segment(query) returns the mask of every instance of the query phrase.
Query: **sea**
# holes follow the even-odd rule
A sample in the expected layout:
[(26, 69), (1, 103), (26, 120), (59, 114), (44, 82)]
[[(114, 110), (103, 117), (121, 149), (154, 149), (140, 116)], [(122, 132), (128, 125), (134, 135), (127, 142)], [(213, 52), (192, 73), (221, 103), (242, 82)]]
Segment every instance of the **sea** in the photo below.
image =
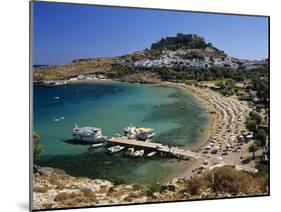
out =
[(187, 162), (164, 157), (146, 158), (129, 158), (120, 153), (109, 155), (105, 147), (89, 150), (89, 145), (78, 143), (72, 140), (72, 131), (76, 123), (80, 127), (88, 126), (101, 128), (104, 135), (110, 137), (116, 134), (123, 134), (124, 128), (131, 124), (141, 127), (153, 128), (156, 133), (152, 141), (185, 148), (192, 148), (199, 143), (203, 132), (208, 126), (211, 117), (203, 106), (191, 95), (178, 88), (166, 87), (158, 85), (138, 84), (102, 81), (104, 82), (96, 82), (68, 84), (60, 87), (46, 87), (34, 84), (33, 89), (33, 131), (39, 133), (41, 142), (44, 146), (44, 152), (36, 164), (62, 169), (68, 174), (77, 177), (88, 177), (94, 179), (104, 179), (122, 183), (135, 183), (144, 184), (163, 183), (176, 176), (188, 166)]

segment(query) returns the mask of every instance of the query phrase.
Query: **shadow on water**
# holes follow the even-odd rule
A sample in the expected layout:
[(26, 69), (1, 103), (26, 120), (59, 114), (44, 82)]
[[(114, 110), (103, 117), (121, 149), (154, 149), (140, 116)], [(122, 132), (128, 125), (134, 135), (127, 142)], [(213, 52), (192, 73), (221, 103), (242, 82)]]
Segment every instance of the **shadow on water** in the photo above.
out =
[(67, 140), (63, 140), (61, 141), (68, 144), (77, 145), (86, 145), (84, 146), (88, 145), (89, 147), (90, 143), (86, 143), (81, 141), (79, 141), (72, 139), (65, 139)]
[[(122, 156), (122, 153), (118, 153), (113, 155), (110, 155), (106, 152), (104, 147), (102, 147), (91, 151), (80, 154), (74, 155), (43, 155), (36, 163), (37, 165), (51, 167), (61, 169), (65, 171), (68, 174), (75, 177), (87, 177), (93, 179), (105, 179), (114, 182), (121, 179), (125, 183), (138, 183), (147, 184), (151, 183), (151, 180), (156, 180), (160, 182), (164, 180), (165, 175), (164, 173), (168, 174), (169, 169), (163, 165), (164, 160), (167, 161), (167, 159), (163, 158), (153, 158), (155, 159), (140, 158), (134, 159)], [(150, 166), (146, 166), (149, 159)], [(137, 168), (142, 167), (141, 170)]]

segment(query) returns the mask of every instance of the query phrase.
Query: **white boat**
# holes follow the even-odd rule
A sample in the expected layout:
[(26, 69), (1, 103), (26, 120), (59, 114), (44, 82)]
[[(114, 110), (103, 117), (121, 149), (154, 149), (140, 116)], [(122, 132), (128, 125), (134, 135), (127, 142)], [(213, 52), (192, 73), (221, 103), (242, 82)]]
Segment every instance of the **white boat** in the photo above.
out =
[(43, 84), (44, 86), (49, 87), (57, 87), (62, 86), (67, 84), (67, 82), (66, 81), (56, 80), (58, 81), (52, 80), (48, 80), (50, 81), (44, 81)]
[(134, 148), (128, 148), (126, 152), (126, 155), (130, 156), (134, 156)]
[(58, 118), (54, 118), (53, 121), (54, 122), (61, 122), (59, 121), (64, 120), (64, 117), (62, 116)]
[(92, 143), (97, 142), (104, 141), (105, 139), (100, 128), (92, 127), (85, 127), (79, 128), (76, 123), (75, 126), (73, 130), (73, 136), (74, 140), (86, 142)]
[(156, 155), (158, 153), (155, 151), (153, 151), (149, 153), (145, 156), (149, 157), (152, 157)]
[(124, 130), (124, 134), (130, 139), (138, 139), (144, 141), (145, 141), (152, 138), (155, 134), (153, 129), (149, 128), (139, 128), (130, 124), (130, 126), (126, 127)]
[(96, 148), (100, 147), (104, 145), (104, 143), (96, 143), (98, 144), (93, 144), (89, 147), (92, 148)]
[(137, 132), (138, 134), (137, 127), (132, 125), (133, 124), (129, 124), (131, 125), (125, 128), (124, 129), (124, 135), (128, 137), (130, 139), (135, 139), (136, 137)]
[(142, 157), (144, 154), (144, 150), (136, 150), (134, 154), (135, 157)]
[(118, 145), (116, 146), (115, 146), (108, 148), (108, 152), (112, 154), (115, 153), (122, 151), (125, 147), (123, 146)]
[(53, 98), (57, 100), (61, 98), (59, 96), (55, 96), (57, 97), (55, 97)]
[(137, 139), (145, 141), (145, 140), (150, 139), (155, 135), (154, 130), (150, 128), (138, 128), (138, 132), (139, 131), (136, 136)]
[(126, 152), (126, 155), (133, 157), (140, 157), (144, 155), (144, 150), (136, 150), (135, 152), (134, 148), (128, 148)]

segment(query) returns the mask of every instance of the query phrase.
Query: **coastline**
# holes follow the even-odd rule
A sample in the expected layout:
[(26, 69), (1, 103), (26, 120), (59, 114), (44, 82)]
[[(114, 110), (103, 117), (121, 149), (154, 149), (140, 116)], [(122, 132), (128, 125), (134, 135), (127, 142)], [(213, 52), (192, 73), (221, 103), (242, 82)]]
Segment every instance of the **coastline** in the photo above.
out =
[[(201, 135), (198, 142), (191, 148), (191, 150), (197, 152), (204, 146), (208, 144), (209, 140), (215, 132), (217, 128), (218, 119), (217, 114), (213, 114), (209, 112), (215, 110), (215, 109), (210, 103), (202, 98), (195, 92), (189, 88), (184, 84), (167, 82), (160, 82), (162, 83), (157, 83), (158, 85), (172, 87), (180, 89), (189, 94), (193, 96), (196, 101), (209, 113), (210, 113), (210, 117), (208, 125), (204, 130)], [(193, 174), (192, 170), (199, 167), (202, 161), (196, 160), (191, 160), (186, 162), (186, 167), (178, 172), (178, 174), (173, 178), (189, 178)], [(170, 181), (174, 179), (172, 178), (167, 180)]]
[[(236, 97), (225, 97), (220, 94), (209, 89), (210, 88), (192, 86), (181, 83), (163, 82), (158, 85), (165, 86), (169, 86), (179, 88), (192, 95), (211, 115), (209, 124), (201, 135), (201, 141), (199, 142), (191, 149), (201, 155), (201, 158), (197, 160), (192, 160), (188, 161), (185, 169), (176, 177), (177, 179), (184, 178), (189, 178), (210, 169), (213, 166), (223, 166), (227, 165), (247, 170), (255, 173), (257, 171), (255, 168), (255, 162), (252, 160), (246, 164), (242, 163), (244, 159), (251, 158), (251, 154), (248, 150), (253, 141), (254, 140), (242, 142), (235, 138), (243, 132), (247, 132), (245, 124), (246, 117), (250, 110), (247, 103), (239, 101)], [(217, 151), (213, 154), (213, 150)]]
[(218, 119), (217, 115), (210, 113), (210, 111), (214, 111), (215, 110), (209, 102), (200, 97), (197, 93), (190, 89), (184, 84), (167, 82), (160, 82), (162, 83), (158, 83), (158, 85), (172, 87), (180, 89), (189, 94), (192, 95), (197, 102), (201, 106), (210, 114), (210, 117), (208, 125), (204, 130), (201, 135), (200, 137), (200, 141), (193, 145), (194, 146), (190, 149), (196, 152), (205, 145), (207, 144), (210, 138), (216, 129), (217, 125)]
[[(221, 113), (208, 98), (204, 97), (199, 89), (199, 88), (188, 85), (182, 83), (164, 82), (155, 82), (153, 83), (149, 83), (154, 85), (172, 87), (180, 89), (185, 92), (191, 95), (210, 115), (209, 122), (200, 136), (199, 140), (189, 149), (193, 151), (198, 153), (203, 150), (210, 141), (210, 138), (214, 137), (218, 129), (218, 128), (222, 121)], [(209, 160), (208, 157), (213, 156), (209, 153), (202, 156), (208, 156), (198, 159), (200, 160), (194, 160), (184, 161), (185, 164), (183, 169), (182, 166), (179, 170), (169, 176), (166, 181), (168, 182), (174, 178), (189, 178), (194, 174), (193, 171), (201, 167), (204, 160)], [(109, 82), (114, 82), (119, 83), (123, 81), (108, 79), (97, 79), (93, 80), (84, 80), (72, 81), (68, 84), (90, 83)], [(217, 96), (222, 100), (227, 99), (218, 93), (212, 91), (212, 95)], [(222, 142), (226, 143), (228, 139), (223, 139), (226, 140)], [(239, 102), (237, 99), (231, 98), (236, 101)], [(235, 159), (235, 163), (240, 160)], [(132, 82), (123, 82), (126, 83), (134, 83)], [(228, 162), (231, 160), (227, 160)]]
[[(248, 152), (248, 148), (251, 142), (243, 143), (237, 141), (233, 141), (233, 145), (240, 145), (242, 151), (236, 152), (229, 150), (228, 155), (224, 155), (222, 149), (229, 145), (229, 141), (233, 133), (237, 136), (246, 129), (244, 122), (247, 114), (250, 110), (247, 105), (240, 101), (235, 97), (225, 97), (218, 93), (207, 88), (191, 86), (181, 83), (164, 82), (150, 83), (161, 86), (167, 86), (180, 89), (193, 96), (196, 101), (211, 115), (208, 123), (201, 135), (198, 142), (195, 143), (193, 148), (188, 148), (202, 156), (194, 160), (182, 161), (183, 166), (179, 166), (177, 170), (172, 172), (163, 183), (157, 185), (162, 189), (149, 195), (146, 195), (150, 188), (143, 185), (134, 183), (128, 184), (117, 184), (113, 181), (109, 181), (104, 179), (91, 179), (84, 177), (76, 177), (69, 175), (61, 170), (49, 171), (54, 168), (43, 167), (48, 176), (42, 176), (43, 182), (40, 175), (34, 175), (33, 180), (34, 186), (33, 193), (36, 197), (37, 201), (32, 204), (36, 208), (44, 208), (47, 206), (51, 208), (65, 207), (71, 205), (75, 207), (80, 204), (82, 206), (110, 204), (127, 204), (131, 202), (138, 203), (142, 203), (158, 201), (180, 200), (204, 198), (203, 194), (207, 193), (215, 198), (217, 197), (217, 193), (212, 193), (208, 190), (201, 190), (202, 194), (192, 196), (186, 192), (186, 187), (193, 176), (197, 176), (202, 179), (204, 178), (203, 171), (212, 171), (211, 167), (214, 166), (213, 160), (219, 156), (223, 158), (222, 163), (217, 163), (218, 167), (229, 166), (237, 171), (253, 172), (255, 165), (253, 160), (245, 166), (242, 166), (241, 159), (250, 158), (253, 154)], [(221, 145), (221, 150), (216, 154), (212, 154), (210, 151), (205, 155), (206, 146), (213, 142), (214, 146)], [(108, 79), (104, 80), (87, 80), (71, 82), (70, 84), (100, 82), (113, 82), (120, 83), (120, 81)], [(59, 197), (63, 195), (79, 199), (79, 203), (65, 200), (58, 201)], [(243, 111), (244, 117), (240, 120), (241, 111)], [(91, 194), (92, 200), (85, 196)], [(55, 174), (57, 181), (52, 180)], [(263, 194), (268, 191), (258, 191)], [(225, 107), (221, 107), (220, 104), (225, 104)], [(218, 133), (222, 134), (216, 139)], [(84, 201), (80, 201), (81, 195)], [(60, 186), (66, 186), (61, 189)], [(197, 170), (201, 170), (200, 174)], [(121, 196), (119, 192), (123, 192)], [(234, 129), (232, 130), (232, 124)]]

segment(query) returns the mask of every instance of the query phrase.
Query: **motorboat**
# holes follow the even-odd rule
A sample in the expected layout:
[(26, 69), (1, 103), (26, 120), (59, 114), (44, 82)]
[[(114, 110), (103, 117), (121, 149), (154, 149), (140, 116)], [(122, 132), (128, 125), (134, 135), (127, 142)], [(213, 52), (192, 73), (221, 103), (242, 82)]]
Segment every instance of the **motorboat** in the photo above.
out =
[(108, 148), (108, 152), (111, 154), (113, 154), (121, 151), (126, 147), (123, 146), (118, 145)]

